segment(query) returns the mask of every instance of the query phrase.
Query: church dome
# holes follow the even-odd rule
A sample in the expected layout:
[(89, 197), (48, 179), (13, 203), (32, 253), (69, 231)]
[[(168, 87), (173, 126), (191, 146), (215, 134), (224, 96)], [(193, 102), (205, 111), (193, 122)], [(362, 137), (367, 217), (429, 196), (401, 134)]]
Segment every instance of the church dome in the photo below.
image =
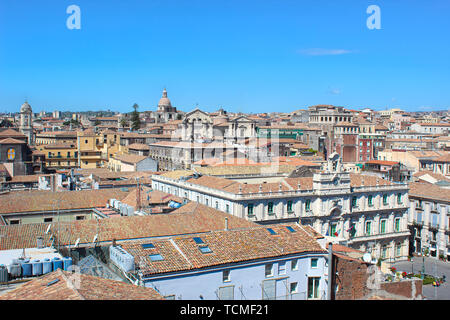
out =
[(171, 103), (169, 98), (167, 98), (167, 92), (165, 88), (163, 91), (163, 95), (161, 99), (159, 101), (158, 106), (159, 108), (164, 107), (171, 107)]
[(21, 106), (20, 111), (22, 113), (32, 113), (32, 109), (30, 105), (29, 106), (28, 102), (26, 102)]

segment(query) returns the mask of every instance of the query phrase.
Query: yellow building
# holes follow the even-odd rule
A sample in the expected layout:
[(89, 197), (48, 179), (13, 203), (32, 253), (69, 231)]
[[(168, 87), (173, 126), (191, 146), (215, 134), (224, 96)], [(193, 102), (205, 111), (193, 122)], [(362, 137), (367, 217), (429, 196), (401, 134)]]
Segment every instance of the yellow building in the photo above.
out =
[(60, 143), (56, 144), (49, 144), (37, 146), (37, 150), (41, 153), (45, 155), (45, 164), (47, 168), (57, 169), (62, 168), (66, 169), (69, 168), (78, 167), (78, 150), (75, 144), (67, 144)]
[(61, 144), (75, 144), (77, 139), (77, 132), (73, 131), (55, 131), (53, 132), (45, 132), (37, 133), (35, 137), (35, 144), (38, 145)]
[(82, 132), (78, 132), (77, 137), (78, 161), (78, 167), (83, 169), (94, 168), (99, 168), (103, 166), (104, 160), (108, 159), (102, 157), (102, 152), (104, 145), (104, 140), (92, 131), (84, 131)]

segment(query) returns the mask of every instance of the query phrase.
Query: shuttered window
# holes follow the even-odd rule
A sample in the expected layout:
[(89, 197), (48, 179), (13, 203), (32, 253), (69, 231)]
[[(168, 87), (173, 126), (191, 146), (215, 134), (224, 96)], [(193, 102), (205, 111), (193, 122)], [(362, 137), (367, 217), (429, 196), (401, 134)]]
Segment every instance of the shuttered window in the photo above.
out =
[(228, 286), (224, 287), (220, 287), (218, 291), (219, 300), (234, 300), (234, 286)]
[(320, 277), (311, 277), (309, 278), (308, 279), (308, 299), (318, 299), (319, 297), (319, 291)]
[(394, 221), (395, 227), (395, 231), (398, 232), (400, 231), (400, 218), (396, 218)]
[(368, 206), (373, 206), (373, 197), (374, 196), (370, 195), (368, 197)]
[(433, 227), (437, 227), (438, 223), (438, 219), (439, 215), (437, 214), (433, 214), (435, 213), (431, 214), (431, 223)]
[(386, 220), (381, 220), (380, 223), (380, 233), (385, 233), (386, 231)]
[(269, 202), (268, 205), (268, 213), (273, 213), (273, 202)]
[(352, 203), (351, 201), (352, 208), (356, 208), (357, 206), (357, 197), (352, 197)]
[(367, 221), (365, 225), (365, 234), (367, 235), (371, 235), (371, 221)]
[(262, 300), (274, 300), (276, 297), (276, 281), (274, 280), (266, 280), (262, 282)]

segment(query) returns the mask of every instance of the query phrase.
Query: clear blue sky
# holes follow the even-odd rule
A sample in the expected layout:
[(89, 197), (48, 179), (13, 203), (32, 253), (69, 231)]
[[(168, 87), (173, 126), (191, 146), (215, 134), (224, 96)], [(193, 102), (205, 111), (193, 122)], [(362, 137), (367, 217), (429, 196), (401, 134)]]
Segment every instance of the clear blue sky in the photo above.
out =
[[(58, 0), (50, 1), (0, 0), (0, 112), (18, 111), (26, 97), (35, 111), (69, 110), (80, 111), (106, 109), (128, 112), (134, 103), (138, 103), (141, 111), (154, 109), (165, 86), (173, 105), (184, 111), (191, 111), (198, 102), (200, 109), (213, 112), (221, 106), (230, 111), (254, 112), (291, 111), (316, 104), (331, 104), (355, 108), (369, 107), (379, 110), (388, 107), (399, 107), (409, 111), (439, 109), (449, 109), (450, 102), (450, 0), (432, 1), (398, 0), (394, 1), (324, 0), (269, 0), (201, 0), (126, 0)], [(81, 9), (81, 30), (68, 30), (66, 7), (76, 3)], [(373, 3), (381, 8), (381, 30), (368, 30), (366, 8)]]

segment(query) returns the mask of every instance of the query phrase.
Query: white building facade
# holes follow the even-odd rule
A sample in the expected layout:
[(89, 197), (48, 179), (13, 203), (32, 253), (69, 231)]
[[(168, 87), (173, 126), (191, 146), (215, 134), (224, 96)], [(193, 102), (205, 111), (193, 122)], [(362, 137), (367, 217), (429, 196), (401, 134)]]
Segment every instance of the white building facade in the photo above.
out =
[(152, 188), (185, 198), (254, 222), (265, 224), (287, 221), (299, 221), (305, 225), (309, 225), (323, 235), (359, 250), (370, 252), (374, 260), (380, 258), (390, 262), (408, 259), (409, 246), (408, 211), (408, 188), (406, 184), (397, 184), (372, 176), (346, 173), (342, 169), (340, 163), (329, 162), (327, 170), (312, 177), (288, 178), (281, 178), (276, 182), (248, 184), (223, 178), (211, 177), (186, 177), (176, 179), (161, 175), (152, 177)]

